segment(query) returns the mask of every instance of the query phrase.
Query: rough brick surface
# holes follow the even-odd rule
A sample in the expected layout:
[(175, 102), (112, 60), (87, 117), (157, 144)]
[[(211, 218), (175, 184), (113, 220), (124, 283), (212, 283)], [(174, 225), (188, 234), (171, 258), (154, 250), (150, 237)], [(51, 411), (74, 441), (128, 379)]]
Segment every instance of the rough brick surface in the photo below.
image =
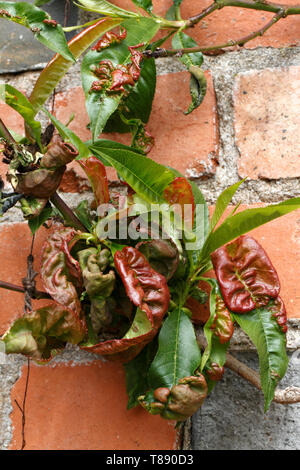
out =
[(236, 79), (234, 94), (235, 132), (236, 143), (240, 152), (239, 167), (239, 173), (241, 177), (274, 179), (300, 176), (300, 136), (298, 131), (300, 124), (300, 98), (299, 94), (300, 80), (300, 67), (268, 69), (260, 71), (255, 70), (239, 74)]
[[(233, 7), (225, 7), (203, 19), (201, 22), (188, 32), (199, 44), (206, 46), (223, 44), (230, 41), (239, 39), (257, 30), (263, 26), (273, 17), (273, 13)], [(300, 18), (298, 14), (284, 19), (280, 21), (267, 31), (263, 37), (256, 38), (245, 45), (246, 48), (254, 48), (259, 46), (270, 47), (280, 47), (300, 44), (299, 32), (300, 26)], [(212, 0), (187, 0), (182, 3), (182, 17), (186, 19), (199, 13), (213, 3)], [(166, 11), (173, 5), (173, 0), (153, 0), (154, 12), (160, 15), (165, 15)], [(113, 3), (126, 9), (133, 10), (131, 0), (113, 0)], [(294, 5), (298, 3), (294, 0), (285, 0), (284, 4), (289, 5)]]
[[(151, 416), (140, 407), (127, 411), (127, 400), (123, 365), (98, 360), (87, 365), (70, 364), (51, 366), (31, 366), (26, 409), (26, 426), (25, 430), (26, 450), (143, 450), (170, 450), (176, 448), (177, 438), (177, 433), (174, 427), (174, 423), (163, 420), (158, 416)], [(13, 422), (14, 432), (11, 449), (19, 449), (21, 442), (21, 413), (14, 403), (14, 410), (11, 417)], [(21, 377), (12, 390), (12, 403), (16, 398), (18, 403), (22, 403), (26, 376), (26, 366)]]

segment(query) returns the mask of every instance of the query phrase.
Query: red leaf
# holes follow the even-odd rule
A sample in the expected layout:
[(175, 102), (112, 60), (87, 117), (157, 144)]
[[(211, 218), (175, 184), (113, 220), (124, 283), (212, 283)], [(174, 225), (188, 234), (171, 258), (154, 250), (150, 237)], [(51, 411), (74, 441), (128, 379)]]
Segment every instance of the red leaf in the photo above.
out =
[(282, 299), (278, 296), (275, 300), (273, 306), (271, 307), (272, 315), (276, 320), (279, 326), (283, 333), (286, 333), (288, 328), (287, 327), (287, 316), (285, 306)]
[(215, 251), (211, 256), (212, 260), (223, 298), (227, 306), (232, 312), (239, 313), (245, 313), (262, 306), (268, 304), (269, 300), (278, 296), (280, 289), (280, 285), (277, 273), (263, 248), (251, 237), (245, 235), (240, 237), (233, 242)]
[[(194, 221), (195, 205), (194, 198), (191, 186), (187, 179), (183, 177), (176, 177), (172, 182), (164, 191), (163, 195), (165, 200), (171, 205), (178, 204), (181, 206), (182, 215), (185, 223), (192, 229)], [(191, 207), (187, 207), (185, 208), (185, 204)]]
[(107, 178), (105, 167), (99, 159), (93, 156), (85, 160), (78, 161), (79, 163), (86, 173), (91, 184), (95, 197), (98, 206), (102, 204), (108, 203), (110, 198), (109, 193)]
[(217, 381), (221, 380), (224, 374), (224, 367), (214, 362), (210, 364), (210, 365), (205, 371), (209, 379), (213, 381)]
[(216, 295), (215, 317), (213, 325), (211, 327), (212, 330), (214, 330), (214, 334), (219, 337), (219, 340), (221, 344), (227, 343), (231, 338), (233, 334), (234, 330), (233, 321), (232, 321), (230, 313), (227, 308), (223, 300), (220, 296)]

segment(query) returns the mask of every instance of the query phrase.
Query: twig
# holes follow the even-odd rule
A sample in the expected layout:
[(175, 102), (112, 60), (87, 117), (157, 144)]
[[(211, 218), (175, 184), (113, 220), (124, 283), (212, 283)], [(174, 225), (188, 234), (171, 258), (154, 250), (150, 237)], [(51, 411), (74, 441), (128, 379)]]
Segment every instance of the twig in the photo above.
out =
[(54, 194), (50, 199), (54, 206), (59, 210), (66, 220), (67, 221), (71, 223), (75, 228), (81, 231), (86, 232), (87, 230), (86, 228), (77, 217), (73, 212), (67, 205), (60, 197), (57, 193), (54, 193)]
[(13, 144), (17, 144), (17, 143), (5, 125), (1, 118), (0, 119), (0, 136), (1, 136), (7, 140), (9, 142)]
[[(2, 288), (16, 292), (25, 293), (25, 288), (21, 286), (20, 286), (10, 283), (0, 280), (0, 288)], [(32, 297), (34, 299), (49, 299), (52, 297), (47, 293), (42, 291), (36, 290), (34, 290)]]
[(258, 10), (266, 11), (276, 13), (278, 13), (283, 10), (285, 16), (300, 14), (300, 5), (294, 5), (294, 6), (283, 4), (279, 4), (265, 1), (265, 0), (260, 1), (256, 1), (230, 0), (214, 0), (216, 1), (198, 14), (192, 17), (187, 20), (187, 27), (192, 27), (199, 22), (204, 18), (216, 10), (221, 9), (228, 6), (242, 8)]
[[(238, 360), (228, 353), (227, 353), (225, 366), (239, 375), (257, 388), (257, 389), (261, 390), (261, 386), (259, 374), (255, 371), (243, 363)], [(273, 401), (277, 403), (284, 404), (291, 404), (300, 403), (300, 388), (292, 386), (290, 386), (285, 389), (281, 390), (276, 390)]]
[(26, 416), (25, 412), (26, 408), (26, 402), (28, 389), (30, 370), (30, 360), (28, 357), (27, 362), (27, 370), (26, 381), (23, 399), (22, 406), (20, 406), (20, 405), (16, 399), (14, 400), (16, 404), (22, 415), (22, 444), (20, 450), (24, 450), (25, 446), (26, 446), (25, 433)]
[(272, 19), (261, 28), (259, 30), (255, 31), (250, 34), (239, 39), (234, 41), (232, 40), (224, 44), (206, 47), (202, 47), (175, 49), (170, 50), (162, 49), (157, 49), (153, 51), (148, 50), (144, 51), (143, 55), (148, 58), (153, 57), (157, 58), (160, 57), (181, 56), (186, 53), (204, 52), (218, 51), (222, 51), (222, 49), (238, 45), (238, 46), (242, 46), (251, 40), (259, 36), (261, 36), (270, 28), (281, 19), (284, 18), (284, 10), (282, 10), (275, 15), (274, 15)]

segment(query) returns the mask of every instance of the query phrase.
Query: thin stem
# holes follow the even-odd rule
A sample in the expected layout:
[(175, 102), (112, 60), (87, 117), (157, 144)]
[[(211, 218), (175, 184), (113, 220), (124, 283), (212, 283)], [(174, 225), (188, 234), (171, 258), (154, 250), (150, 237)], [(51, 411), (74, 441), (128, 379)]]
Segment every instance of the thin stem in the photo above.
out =
[(224, 48), (235, 46), (242, 46), (251, 40), (259, 36), (261, 36), (270, 28), (281, 19), (284, 18), (285, 14), (283, 10), (274, 15), (272, 19), (261, 28), (259, 30), (255, 31), (250, 34), (239, 39), (234, 41), (232, 40), (224, 44), (206, 47), (202, 47), (175, 49), (170, 50), (162, 49), (158, 49), (152, 52), (150, 51), (145, 51), (144, 54), (147, 57), (160, 57), (181, 56), (186, 53), (204, 52), (217, 51), (221, 50)]
[(60, 197), (57, 193), (56, 191), (53, 196), (50, 199), (53, 204), (61, 213), (66, 220), (67, 221), (71, 223), (75, 228), (81, 231), (86, 232), (87, 230), (86, 228), (77, 217), (74, 213)]
[(17, 144), (15, 140), (5, 125), (1, 118), (0, 119), (0, 137), (1, 135), (4, 139), (13, 144)]
[(265, 1), (265, 0), (260, 1), (256, 1), (230, 0), (216, 0), (215, 2), (198, 14), (188, 19), (188, 27), (192, 27), (199, 22), (204, 18), (216, 10), (221, 9), (228, 6), (242, 8), (258, 10), (266, 11), (275, 13), (279, 13), (280, 11), (284, 11), (284, 17), (289, 15), (300, 14), (300, 5), (296, 5), (292, 6), (284, 4), (279, 4)]
[[(16, 292), (24, 293), (25, 292), (25, 288), (21, 286), (20, 286), (0, 280), (0, 288), (2, 288)], [(35, 299), (50, 299), (51, 297), (48, 293), (41, 291), (35, 290), (33, 297)]]

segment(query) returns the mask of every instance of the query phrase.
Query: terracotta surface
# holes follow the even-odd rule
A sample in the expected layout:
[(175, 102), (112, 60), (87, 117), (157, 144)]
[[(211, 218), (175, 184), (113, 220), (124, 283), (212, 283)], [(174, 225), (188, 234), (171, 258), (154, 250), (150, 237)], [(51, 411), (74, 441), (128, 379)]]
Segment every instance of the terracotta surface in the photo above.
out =
[[(126, 411), (127, 399), (123, 366), (115, 363), (104, 362), (100, 360), (86, 365), (75, 365), (37, 366), (31, 365), (26, 408), (26, 428), (25, 437), (27, 450), (170, 450), (176, 448), (177, 433), (174, 428), (174, 422), (166, 421), (157, 416), (151, 416), (140, 407)], [(21, 444), (21, 413), (14, 403), (14, 410), (11, 416), (14, 428), (11, 449), (19, 449)], [(12, 391), (12, 404), (16, 398), (20, 404), (23, 399), (27, 367), (24, 367), (22, 377), (17, 382)]]
[[(201, 22), (187, 32), (202, 46), (206, 46), (223, 44), (230, 41), (239, 39), (259, 29), (267, 23), (273, 17), (273, 13), (243, 9), (235, 7), (225, 7), (203, 19)], [(280, 47), (300, 44), (300, 15), (294, 15), (281, 20), (271, 28), (261, 37), (256, 38), (245, 45), (246, 48), (255, 48), (259, 46), (265, 46)], [(183, 0), (182, 7), (182, 17), (186, 19), (199, 13), (213, 3), (213, 0)], [(154, 0), (153, 2), (155, 14), (163, 15), (173, 5), (173, 0)], [(133, 6), (131, 0), (114, 0), (111, 2), (126, 9), (132, 10)], [(298, 3), (296, 0), (285, 0), (283, 3), (287, 5), (294, 5)]]
[(299, 132), (300, 120), (300, 97), (299, 93), (300, 83), (300, 67), (295, 66), (284, 69), (267, 69), (260, 71), (254, 71), (238, 74), (235, 85), (234, 100), (235, 122), (235, 139), (240, 153), (239, 166), (239, 174), (243, 177), (247, 176), (253, 179), (261, 178), (274, 179), (300, 176), (300, 136)]
[[(8, 105), (0, 102), (0, 116), (4, 123), (8, 129), (18, 133), (21, 135), (24, 135), (24, 122), (22, 117)], [(0, 153), (0, 176), (4, 179), (7, 172), (8, 166), (2, 162), (2, 157)], [(0, 148), (2, 148), (1, 144)]]
[[(208, 83), (208, 89), (205, 99), (199, 108), (189, 115), (184, 115), (184, 111), (188, 108), (190, 100), (189, 89), (189, 73), (181, 72), (156, 77), (158, 82), (151, 115), (147, 128), (155, 138), (155, 144), (148, 156), (156, 161), (173, 167), (190, 177), (212, 176), (215, 172), (218, 149), (216, 105), (211, 76), (207, 73)], [(85, 107), (83, 91), (79, 86), (68, 91), (56, 94), (56, 116), (63, 122), (67, 122), (71, 114), (75, 112), (75, 118), (69, 127), (84, 140), (90, 139), (91, 135), (87, 127), (89, 120)], [(85, 179), (84, 171), (74, 162), (68, 166), (68, 172), (72, 171), (76, 176), (78, 185), (74, 187), (74, 191), (79, 190)], [(119, 141), (130, 146), (131, 138), (130, 134), (112, 134), (102, 134), (101, 137)], [(116, 179), (116, 173), (108, 167), (108, 176), (111, 181)], [(68, 176), (64, 180), (64, 186)]]
[[(1, 261), (0, 272), (0, 280), (12, 283), (17, 285), (22, 286), (22, 278), (26, 276), (27, 266), (27, 257), (30, 253), (31, 241), (31, 233), (27, 223), (15, 223), (17, 224), (4, 225), (0, 226), (0, 257)], [(9, 291), (5, 289), (0, 289), (0, 336), (4, 333), (14, 319), (23, 314), (24, 304), (24, 298), (23, 294)], [(40, 260), (40, 253), (42, 245), (47, 235), (47, 230), (41, 228), (36, 235), (33, 254), (35, 258), (34, 266), (36, 270), (39, 270)], [(50, 301), (33, 301), (34, 306), (41, 306)], [(37, 281), (38, 288), (42, 287), (38, 276)]]

